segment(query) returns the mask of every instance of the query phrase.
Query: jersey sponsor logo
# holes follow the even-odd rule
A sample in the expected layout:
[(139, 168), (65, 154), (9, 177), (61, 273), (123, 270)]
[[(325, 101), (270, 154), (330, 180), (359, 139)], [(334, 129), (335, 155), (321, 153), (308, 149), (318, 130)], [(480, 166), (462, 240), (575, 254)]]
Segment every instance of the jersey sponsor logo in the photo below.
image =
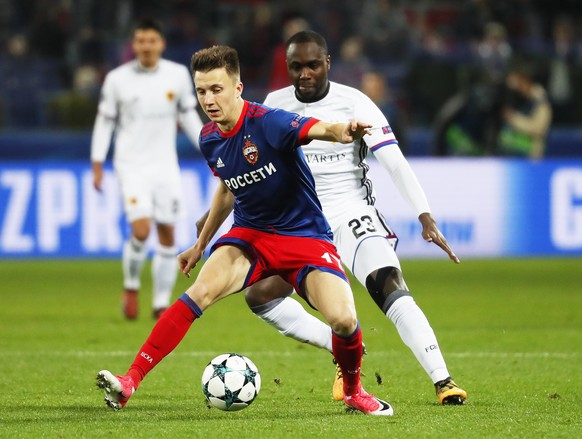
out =
[(223, 161), (222, 160), (220, 156), (217, 161), (216, 166), (218, 168), (224, 167), (225, 166)]
[(167, 96), (168, 101), (172, 102), (173, 101), (175, 96), (174, 92), (170, 91), (169, 90), (166, 94), (166, 98)]
[(142, 351), (140, 354), (140, 356), (144, 358), (144, 359), (150, 363), (154, 362), (153, 361), (153, 358), (148, 354), (147, 353)]
[(382, 133), (384, 134), (388, 134), (392, 132), (392, 131), (390, 126), (386, 126), (382, 127)]
[(306, 160), (308, 164), (315, 163), (326, 163), (337, 162), (342, 160), (346, 158), (346, 153), (332, 154), (310, 154), (305, 154)]
[(258, 157), (258, 150), (257, 146), (247, 139), (243, 147), (243, 154), (245, 158), (249, 163), (253, 165), (257, 163)]
[(223, 180), (227, 187), (231, 190), (237, 189), (243, 187), (257, 183), (261, 182), (277, 172), (276, 168), (272, 162), (262, 167), (247, 173), (242, 174), (235, 177)]

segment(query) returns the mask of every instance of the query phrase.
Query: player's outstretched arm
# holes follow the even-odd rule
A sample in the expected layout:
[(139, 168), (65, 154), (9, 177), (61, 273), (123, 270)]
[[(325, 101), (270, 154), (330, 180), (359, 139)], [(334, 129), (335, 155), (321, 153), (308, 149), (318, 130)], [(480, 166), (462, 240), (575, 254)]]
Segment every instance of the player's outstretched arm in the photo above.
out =
[(234, 196), (222, 182), (215, 192), (208, 216), (200, 233), (197, 242), (191, 247), (178, 255), (178, 261), (180, 269), (185, 276), (190, 277), (189, 273), (201, 259), (208, 244), (232, 210), (234, 200)]
[(318, 122), (311, 127), (307, 135), (309, 139), (329, 141), (333, 141), (341, 143), (349, 143), (362, 138), (365, 135), (370, 133), (371, 124), (354, 120), (352, 120), (347, 123), (336, 123), (334, 124), (322, 121)]
[(449, 257), (454, 263), (459, 264), (460, 262), (459, 258), (455, 254), (451, 248), (443, 235), (438, 228), (436, 222), (430, 213), (426, 212), (419, 215), (419, 220), (423, 228), (422, 233), (423, 238), (428, 242), (431, 242), (435, 244), (448, 254)]

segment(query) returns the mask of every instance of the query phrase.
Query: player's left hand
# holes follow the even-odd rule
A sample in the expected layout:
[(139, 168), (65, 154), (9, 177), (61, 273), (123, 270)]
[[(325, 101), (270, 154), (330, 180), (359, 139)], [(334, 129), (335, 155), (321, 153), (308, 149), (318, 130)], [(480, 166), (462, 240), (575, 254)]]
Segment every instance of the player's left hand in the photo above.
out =
[(343, 135), (343, 143), (349, 143), (362, 138), (365, 134), (371, 134), (371, 130), (372, 126), (371, 124), (355, 120), (350, 120), (346, 125)]
[(92, 164), (93, 180), (93, 185), (95, 189), (99, 192), (103, 191), (102, 190), (103, 178), (103, 168), (102, 163), (98, 162), (93, 162)]
[(447, 241), (444, 236), (438, 228), (434, 219), (431, 214), (426, 212), (419, 215), (419, 220), (421, 223), (423, 228), (422, 233), (423, 239), (428, 242), (431, 242), (440, 247), (444, 251), (446, 252), (449, 257), (454, 263), (459, 264), (460, 262), (459, 258), (458, 258), (450, 247)]

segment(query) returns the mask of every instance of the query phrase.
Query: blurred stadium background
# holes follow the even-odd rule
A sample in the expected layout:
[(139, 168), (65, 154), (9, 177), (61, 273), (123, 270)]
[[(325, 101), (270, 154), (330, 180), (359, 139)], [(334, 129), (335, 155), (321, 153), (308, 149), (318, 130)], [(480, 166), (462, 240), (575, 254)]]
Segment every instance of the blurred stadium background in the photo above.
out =
[[(332, 58), (331, 79), (364, 89), (385, 112), (422, 183), (449, 239), (461, 256), (491, 256), (582, 255), (582, 14), (577, 0), (499, 0), (319, 0), (268, 1), (260, 0), (167, 0), (0, 0), (0, 258), (118, 256), (125, 228), (115, 183), (110, 183), (105, 196), (97, 196), (90, 186), (89, 147), (100, 87), (107, 71), (132, 57), (128, 43), (131, 25), (139, 17), (157, 17), (165, 26), (168, 45), (165, 57), (187, 65), (193, 51), (214, 43), (233, 45), (240, 53), (246, 100), (262, 101), (268, 91), (286, 84), (286, 74), (281, 62), (281, 46), (290, 27), (302, 22), (327, 37)], [(515, 59), (526, 59), (534, 67), (535, 79), (546, 88), (554, 113), (544, 160), (532, 163), (526, 159), (501, 157), (495, 145), (483, 145), (469, 155), (439, 144), (443, 106), (458, 94), (473, 95), (477, 114), (496, 117), (504, 97), (503, 74)], [(179, 141), (189, 208), (180, 235), (184, 246), (194, 239), (192, 221), (207, 207), (214, 183), (197, 153), (182, 135)], [(400, 251), (404, 257), (433, 257), (439, 254), (420, 241), (416, 222), (391, 188), (378, 190), (379, 206), (401, 237)], [(377, 168), (371, 159), (372, 173)]]
[[(340, 430), (345, 437), (385, 438), (388, 431), (395, 437), (580, 437), (582, 403), (580, 378), (582, 220), (582, 11), (577, 0), (0, 0), (0, 306), (3, 398), (0, 402), (1, 437), (111, 437), (121, 431), (128, 437), (241, 437), (335, 437)], [(187, 65), (193, 51), (213, 43), (230, 44), (240, 50), (246, 99), (259, 101), (286, 76), (278, 58), (288, 25), (304, 22), (328, 38), (332, 60), (332, 78), (363, 89), (384, 109), (428, 196), (441, 229), (463, 262), (455, 267), (438, 248), (422, 241), (417, 220), (373, 158), (369, 161), (381, 211), (400, 238), (398, 249), (410, 287), (432, 323), (455, 379), (469, 392), (469, 403), (461, 410), (441, 410), (422, 371), (362, 286), (351, 282), (369, 353), (364, 363), (366, 387), (390, 398), (398, 413), (388, 425), (375, 417), (345, 416), (341, 406), (330, 404), (329, 395), (333, 367), (328, 356), (284, 338), (244, 310), (240, 294), (224, 302), (198, 322), (196, 330), (146, 384), (128, 412), (113, 416), (103, 406), (92, 377), (102, 366), (122, 370), (153, 325), (148, 313), (129, 323), (118, 313), (121, 247), (127, 231), (115, 177), (109, 165), (102, 195), (94, 191), (89, 160), (90, 138), (101, 84), (107, 71), (129, 59), (128, 32), (135, 18), (155, 16), (167, 27), (167, 58)], [(536, 65), (536, 79), (547, 88), (554, 114), (544, 160), (500, 156), (494, 144), (469, 157), (439, 144), (443, 105), (456, 95), (473, 95), (477, 115), (495, 116), (504, 95), (501, 85), (508, 64), (520, 56)], [(265, 384), (254, 406), (237, 418), (205, 408), (198, 380), (207, 361), (223, 351), (247, 353), (260, 368)], [(194, 221), (207, 209), (216, 180), (183, 135), (179, 139), (187, 213), (176, 234), (181, 248), (195, 241)], [(151, 277), (144, 273), (140, 307), (149, 309)], [(191, 281), (180, 275), (174, 294), (184, 291)]]

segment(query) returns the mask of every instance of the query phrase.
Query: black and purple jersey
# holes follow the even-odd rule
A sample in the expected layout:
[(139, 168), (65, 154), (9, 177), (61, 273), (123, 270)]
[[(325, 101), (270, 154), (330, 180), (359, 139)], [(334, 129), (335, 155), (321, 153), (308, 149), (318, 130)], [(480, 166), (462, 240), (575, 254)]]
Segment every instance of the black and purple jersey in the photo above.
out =
[(306, 136), (309, 130), (319, 120), (245, 101), (241, 116), (233, 130), (227, 133), (221, 132), (215, 122), (207, 123), (202, 130), (200, 138), (200, 148), (213, 172), (220, 177), (235, 196), (234, 213), (234, 225), (278, 234), (319, 238), (331, 240), (332, 234), (328, 223), (323, 214), (315, 189), (314, 180), (299, 145), (309, 142)]

